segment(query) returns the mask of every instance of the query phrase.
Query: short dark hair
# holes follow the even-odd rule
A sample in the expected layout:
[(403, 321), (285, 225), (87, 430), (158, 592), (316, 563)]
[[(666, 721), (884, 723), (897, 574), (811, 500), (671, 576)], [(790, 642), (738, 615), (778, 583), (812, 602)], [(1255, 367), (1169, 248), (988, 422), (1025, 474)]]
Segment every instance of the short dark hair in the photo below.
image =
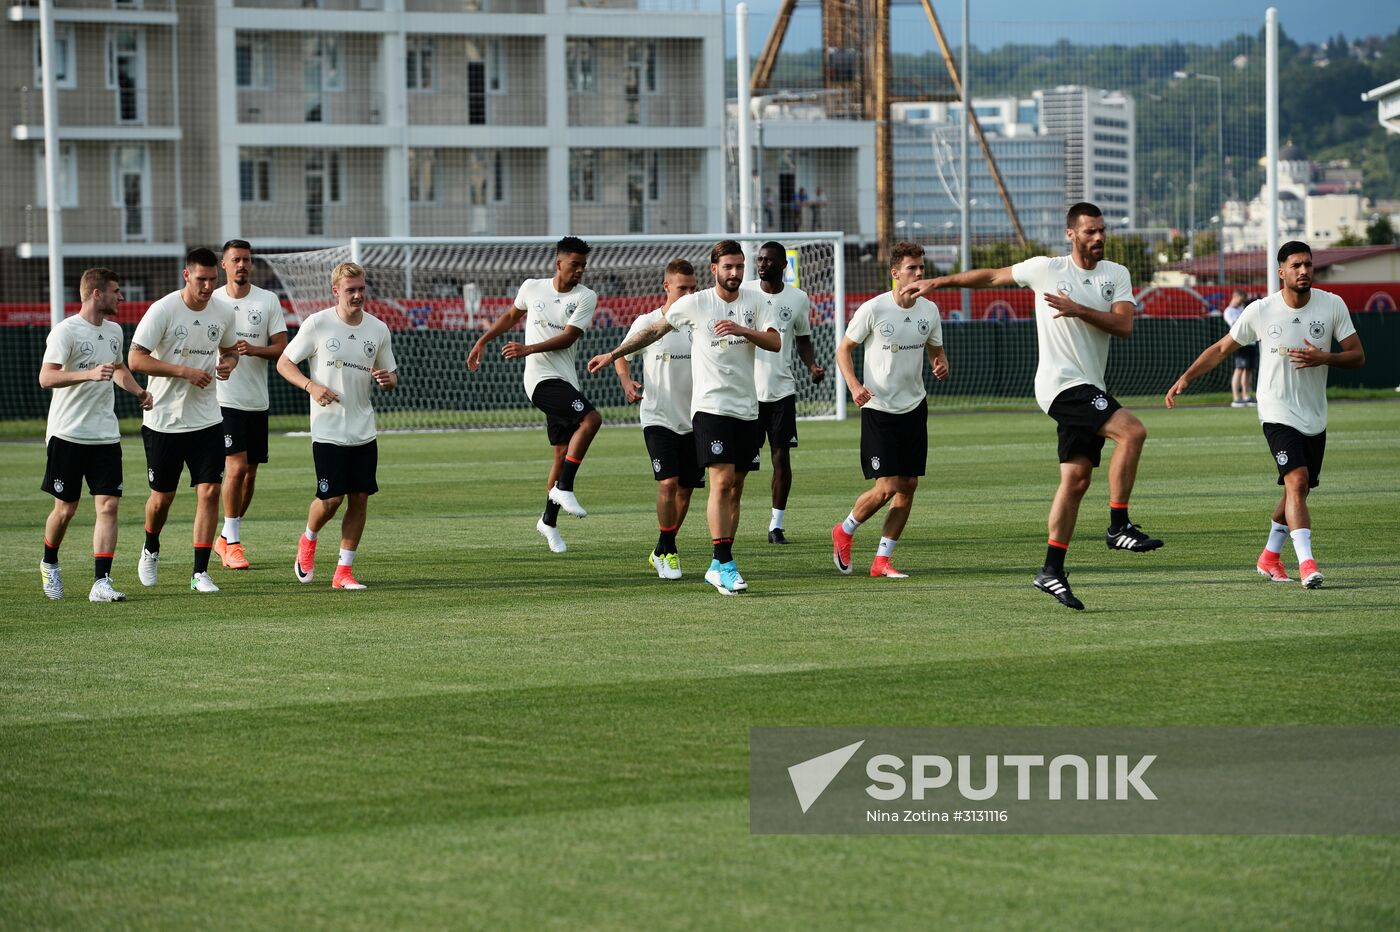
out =
[(1083, 201), (1073, 204), (1068, 210), (1066, 216), (1066, 228), (1071, 229), (1075, 228), (1080, 217), (1098, 218), (1103, 216), (1101, 210), (1095, 205), (1089, 202)]
[(761, 245), (760, 250), (775, 249), (786, 256), (786, 247), (782, 244), (776, 241), (767, 241)]
[(721, 258), (731, 255), (744, 255), (743, 247), (736, 241), (732, 240), (721, 240), (715, 244), (711, 251), (710, 260), (711, 264), (718, 264)]
[(568, 235), (560, 239), (556, 245), (556, 255), (565, 254), (574, 254), (584, 256), (589, 256), (591, 248), (584, 240), (576, 236)]
[(243, 249), (251, 252), (252, 248), (251, 244), (247, 241), (242, 239), (230, 239), (223, 245), (220, 255), (221, 257), (227, 253), (230, 249)]
[(922, 245), (907, 241), (896, 242), (892, 248), (890, 256), (890, 269), (897, 269), (901, 264), (903, 259), (912, 258), (923, 259), (926, 251)]
[(693, 276), (695, 272), (693, 264), (685, 258), (677, 258), (670, 261), (665, 268), (665, 275), (668, 276), (675, 274)]
[(1277, 256), (1277, 262), (1281, 267), (1291, 255), (1299, 253), (1307, 253), (1311, 258), (1312, 252), (1311, 247), (1304, 242), (1293, 240), (1285, 243), (1280, 247)]
[(104, 290), (111, 283), (120, 283), (120, 279), (115, 272), (105, 268), (98, 267), (88, 269), (83, 272), (80, 280), (79, 291), (80, 300), (86, 300), (93, 292)]
[(184, 267), (189, 268), (196, 266), (214, 268), (218, 267), (219, 262), (212, 250), (206, 247), (196, 247), (186, 252)]

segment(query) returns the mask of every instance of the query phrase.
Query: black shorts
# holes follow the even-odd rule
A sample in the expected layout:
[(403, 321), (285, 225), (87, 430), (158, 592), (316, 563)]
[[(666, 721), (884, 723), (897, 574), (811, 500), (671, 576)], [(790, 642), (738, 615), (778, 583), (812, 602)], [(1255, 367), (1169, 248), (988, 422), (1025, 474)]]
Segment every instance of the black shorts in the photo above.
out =
[(705, 412), (695, 412), (692, 417), (693, 435), (698, 463), (703, 467), (715, 464), (733, 464), (738, 472), (750, 472), (759, 468), (759, 453), (762, 443), (762, 429), (758, 420), (751, 421)]
[(1314, 436), (1306, 435), (1291, 426), (1274, 423), (1265, 423), (1261, 426), (1278, 469), (1278, 485), (1284, 485), (1284, 475), (1298, 468), (1307, 468), (1309, 475), (1308, 488), (1314, 488), (1319, 485), (1326, 444), (1326, 430)]
[(245, 452), (247, 462), (251, 464), (268, 463), (268, 411), (250, 411), (222, 406), (224, 452), (226, 456)]
[(644, 426), (643, 432), (655, 479), (659, 481), (674, 477), (678, 478), (680, 486), (693, 489), (704, 487), (704, 471), (698, 462), (694, 437), (690, 434), (680, 434), (662, 426)]
[(353, 493), (377, 494), (377, 441), (373, 440), (368, 443), (356, 446), (342, 446), (329, 443), (313, 442), (312, 449), (317, 481), (315, 497), (323, 500)]
[(53, 436), (47, 444), (47, 462), (41, 489), (62, 501), (71, 503), (79, 500), (81, 492), (81, 481), (86, 479), (90, 495), (121, 496), (123, 489), (121, 442), (106, 444), (79, 444)]
[(1252, 370), (1257, 368), (1259, 353), (1258, 343), (1254, 343), (1240, 348), (1234, 353), (1234, 368), (1239, 369), (1245, 369)]
[(192, 486), (222, 482), (224, 463), (223, 425), (216, 424), (196, 431), (178, 433), (156, 431), (143, 425), (142, 432), (148, 468), (148, 483), (153, 491), (167, 493), (176, 492), (182, 470), (188, 464)]
[(927, 400), (923, 399), (915, 409), (901, 414), (893, 414), (867, 407), (861, 408), (861, 431), (860, 454), (863, 473), (866, 479), (896, 476), (918, 477), (925, 475), (927, 455)]
[(537, 385), (531, 398), (532, 405), (546, 414), (547, 437), (551, 445), (567, 444), (583, 419), (594, 407), (579, 389), (562, 379), (547, 379)]
[(759, 402), (759, 423), (771, 449), (794, 448), (798, 446), (796, 407), (796, 395), (791, 395), (773, 402)]
[(1087, 457), (1093, 467), (1099, 467), (1101, 460), (1101, 454), (1106, 438), (1098, 432), (1121, 406), (1111, 395), (1095, 386), (1085, 384), (1064, 389), (1052, 402), (1048, 414), (1058, 425), (1058, 446), (1059, 462), (1066, 463), (1079, 456)]

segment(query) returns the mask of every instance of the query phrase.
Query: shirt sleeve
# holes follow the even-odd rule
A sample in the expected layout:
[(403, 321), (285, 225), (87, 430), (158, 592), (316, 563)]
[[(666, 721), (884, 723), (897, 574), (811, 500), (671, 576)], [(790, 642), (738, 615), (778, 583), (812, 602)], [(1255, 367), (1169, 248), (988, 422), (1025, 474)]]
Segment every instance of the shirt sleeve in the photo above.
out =
[(267, 332), (269, 337), (279, 333), (286, 333), (287, 329), (284, 310), (280, 301), (274, 297), (268, 309), (268, 327)]
[(392, 348), (392, 339), (391, 332), (386, 325), (382, 334), (382, 339), (375, 358), (375, 368), (395, 372), (398, 367)]
[(1229, 331), (1230, 338), (1242, 346), (1247, 346), (1257, 341), (1259, 337), (1257, 330), (1257, 324), (1258, 314), (1255, 309), (1261, 301), (1255, 304), (1245, 308)]
[(595, 293), (591, 292), (581, 297), (578, 306), (570, 316), (566, 322), (568, 326), (573, 326), (581, 330), (585, 330), (589, 328), (596, 309), (597, 298)]
[(845, 337), (856, 343), (863, 343), (869, 337), (871, 330), (872, 302), (863, 303), (846, 326)]
[(793, 332), (795, 336), (810, 336), (812, 332), (811, 323), (811, 310), (810, 299), (804, 294), (799, 301), (799, 305), (796, 309), (793, 324)]
[[(643, 331), (649, 324), (651, 320), (651, 313), (639, 315), (633, 322), (626, 334), (623, 341), (624, 343)], [(645, 348), (635, 351), (624, 358), (631, 362), (636, 360), (640, 354), (644, 352)]]
[(1115, 291), (1110, 305), (1121, 302), (1136, 303), (1133, 293), (1130, 275), (1125, 267), (1115, 271), (1113, 283)]
[(284, 351), (284, 355), (294, 363), (299, 364), (314, 354), (316, 342), (315, 331), (315, 317), (311, 316), (304, 320), (297, 332)]
[(221, 336), (219, 344), (220, 348), (226, 350), (235, 346), (239, 339), (236, 330), (236, 318), (231, 310), (222, 315), (224, 318)]
[(52, 329), (46, 340), (46, 345), (42, 363), (47, 364), (56, 364), (61, 367), (65, 367), (71, 351), (71, 329), (66, 327)]
[[(1339, 342), (1357, 333), (1350, 313), (1342, 299), (1337, 299), (1334, 304), (1333, 338)], [(1322, 349), (1330, 349), (1329, 346)]]
[(664, 317), (673, 329), (679, 329), (683, 326), (688, 325), (693, 327), (698, 323), (692, 311), (696, 306), (697, 298), (693, 295), (687, 295), (677, 300), (665, 313)]
[(151, 304), (142, 316), (133, 334), (132, 345), (139, 345), (152, 352), (156, 350), (161, 338), (164, 327), (163, 313), (159, 304)]
[(1035, 279), (1038, 275), (1046, 261), (1045, 257), (1033, 257), (1012, 265), (1012, 275), (1015, 282), (1022, 287), (1033, 288)]
[(931, 304), (932, 318), (928, 339), (926, 341), (927, 345), (942, 347), (943, 343), (941, 323), (941, 316), (937, 304)]
[(520, 285), (512, 307), (528, 312), (529, 306), (528, 296), (527, 292), (534, 280), (527, 280)]

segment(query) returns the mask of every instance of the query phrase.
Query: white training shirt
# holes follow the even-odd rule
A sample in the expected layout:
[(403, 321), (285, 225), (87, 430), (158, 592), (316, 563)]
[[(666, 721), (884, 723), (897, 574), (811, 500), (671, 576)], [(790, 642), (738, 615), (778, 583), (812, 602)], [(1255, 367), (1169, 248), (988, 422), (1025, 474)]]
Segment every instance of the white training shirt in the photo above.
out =
[(1092, 271), (1079, 268), (1069, 256), (1031, 258), (1012, 266), (1013, 277), (1019, 285), (1033, 290), (1039, 359), (1035, 380), (1035, 392), (1038, 405), (1047, 413), (1055, 397), (1066, 389), (1079, 385), (1092, 385), (1106, 392), (1105, 374), (1110, 338), (1108, 333), (1080, 319), (1055, 316), (1057, 312), (1045, 301), (1044, 294), (1058, 292), (1078, 303), (1097, 311), (1109, 311), (1115, 302), (1134, 302), (1129, 274), (1125, 266), (1106, 260), (1100, 260)]
[(914, 410), (926, 396), (923, 365), (928, 346), (942, 347), (941, 321), (937, 305), (920, 296), (909, 309), (899, 307), (892, 292), (886, 292), (864, 303), (853, 316), (846, 329), (845, 338), (864, 345), (863, 383), (873, 396), (864, 407), (892, 414), (902, 414)]
[(796, 336), (811, 336), (810, 301), (805, 292), (789, 284), (784, 284), (783, 290), (775, 295), (763, 291), (759, 281), (750, 281), (741, 285), (744, 290), (754, 292), (767, 307), (782, 338), (782, 348), (777, 354), (759, 350), (755, 357), (755, 378), (758, 401), (773, 402), (796, 394), (797, 388), (794, 367)]
[[(53, 390), (46, 429), (45, 442), (56, 436), (69, 442), (88, 445), (120, 442), (120, 431), (114, 408), (114, 382), (109, 380), (83, 382)], [(120, 326), (108, 318), (95, 327), (75, 314), (54, 325), (47, 338), (43, 364), (58, 364), (64, 371), (88, 371), (106, 364), (124, 364), (122, 346), (123, 334)]]
[[(581, 285), (562, 293), (555, 290), (552, 279), (529, 279), (521, 285), (514, 303), (515, 308), (527, 310), (523, 340), (527, 344), (538, 343), (561, 335), (568, 325), (585, 331), (590, 326), (596, 307), (597, 296), (593, 291)], [(525, 358), (524, 384), (527, 395), (532, 397), (538, 384), (547, 379), (562, 379), (577, 389), (580, 388), (576, 372), (576, 356), (578, 342), (568, 348), (541, 353), (533, 353)]]
[(1307, 305), (1296, 310), (1285, 304), (1281, 290), (1249, 305), (1230, 331), (1231, 338), (1242, 345), (1260, 341), (1260, 354), (1256, 387), (1257, 409), (1261, 422), (1288, 425), (1310, 437), (1326, 430), (1328, 413), (1326, 390), (1329, 366), (1321, 366), (1299, 369), (1287, 356), (1289, 348), (1301, 348), (1305, 342), (1328, 352), (1334, 343), (1357, 333), (1344, 301), (1334, 294), (1312, 288)]
[(721, 320), (733, 320), (742, 326), (757, 330), (776, 329), (776, 322), (770, 319), (768, 309), (752, 291), (741, 290), (732, 303), (721, 300), (714, 287), (679, 298), (666, 313), (666, 319), (676, 330), (688, 326), (693, 328), (691, 413), (702, 412), (745, 420), (757, 420), (758, 404), (755, 383), (755, 352), (763, 352), (742, 336), (718, 336), (713, 330)]
[(305, 319), (283, 354), (296, 364), (309, 359), (310, 378), (338, 393), (339, 400), (323, 407), (312, 398), (309, 402), (312, 441), (343, 446), (361, 446), (375, 439), (377, 435), (371, 396), (375, 386), (371, 369), (397, 370), (397, 365), (391, 347), (391, 334), (387, 325), (369, 313), (363, 313), (360, 323), (352, 327), (341, 319), (335, 306), (318, 312)]
[(149, 378), (148, 388), (154, 397), (154, 406), (143, 415), (143, 424), (155, 431), (169, 433), (191, 432), (220, 424), (222, 418), (215, 385), (217, 381), (216, 369), (221, 349), (229, 349), (235, 342), (231, 311), (210, 303), (201, 311), (191, 310), (183, 300), (181, 291), (164, 296), (149, 307), (138, 324), (131, 343), (146, 348), (155, 359), (171, 364), (203, 369), (214, 377), (204, 388), (197, 388), (185, 379), (159, 376)]
[[(210, 302), (228, 310), (233, 317), (236, 340), (240, 339), (259, 347), (269, 347), (271, 335), (288, 331), (280, 301), (273, 292), (254, 286), (244, 298), (231, 298), (224, 286), (215, 290)], [(217, 384), (217, 396), (221, 406), (247, 411), (266, 411), (270, 407), (267, 380), (269, 360), (245, 354), (227, 380)]]
[[(656, 426), (665, 428), (679, 434), (692, 433), (691, 404), (693, 385), (691, 366), (693, 344), (693, 329), (687, 325), (669, 332), (660, 339), (626, 357), (631, 364), (640, 356), (643, 361), (643, 397), (640, 403), (640, 420), (643, 427)], [(658, 308), (637, 318), (626, 335), (625, 340), (650, 328), (663, 318), (663, 309)]]

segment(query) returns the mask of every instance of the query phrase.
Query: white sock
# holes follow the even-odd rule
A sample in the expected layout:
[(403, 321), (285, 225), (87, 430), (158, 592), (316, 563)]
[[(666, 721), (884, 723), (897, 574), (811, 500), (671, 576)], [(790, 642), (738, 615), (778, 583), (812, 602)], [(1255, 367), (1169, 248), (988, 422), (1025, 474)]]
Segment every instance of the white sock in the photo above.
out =
[(863, 522), (857, 519), (852, 511), (843, 521), (841, 525), (843, 531), (849, 535), (853, 535), (858, 528)]
[(304, 533), (307, 540), (316, 541), (318, 537), (318, 532), (314, 531), (308, 526)]
[(897, 539), (893, 539), (883, 536), (881, 536), (877, 551), (877, 557), (883, 557), (887, 558), (891, 557), (897, 543)]
[(1290, 533), (1299, 563), (1313, 559), (1310, 528), (1300, 528)]
[(339, 551), (339, 556), (338, 565), (348, 567), (352, 565), (356, 552), (355, 550), (347, 550), (342, 547)]
[(772, 516), (770, 523), (769, 530), (782, 529), (785, 509), (771, 508)]
[(1286, 524), (1271, 521), (1271, 529), (1265, 546), (1266, 550), (1275, 554), (1280, 554), (1289, 537), (1289, 530)]
[(228, 543), (235, 543), (240, 541), (240, 530), (241, 518), (229, 517), (225, 516), (222, 535)]

